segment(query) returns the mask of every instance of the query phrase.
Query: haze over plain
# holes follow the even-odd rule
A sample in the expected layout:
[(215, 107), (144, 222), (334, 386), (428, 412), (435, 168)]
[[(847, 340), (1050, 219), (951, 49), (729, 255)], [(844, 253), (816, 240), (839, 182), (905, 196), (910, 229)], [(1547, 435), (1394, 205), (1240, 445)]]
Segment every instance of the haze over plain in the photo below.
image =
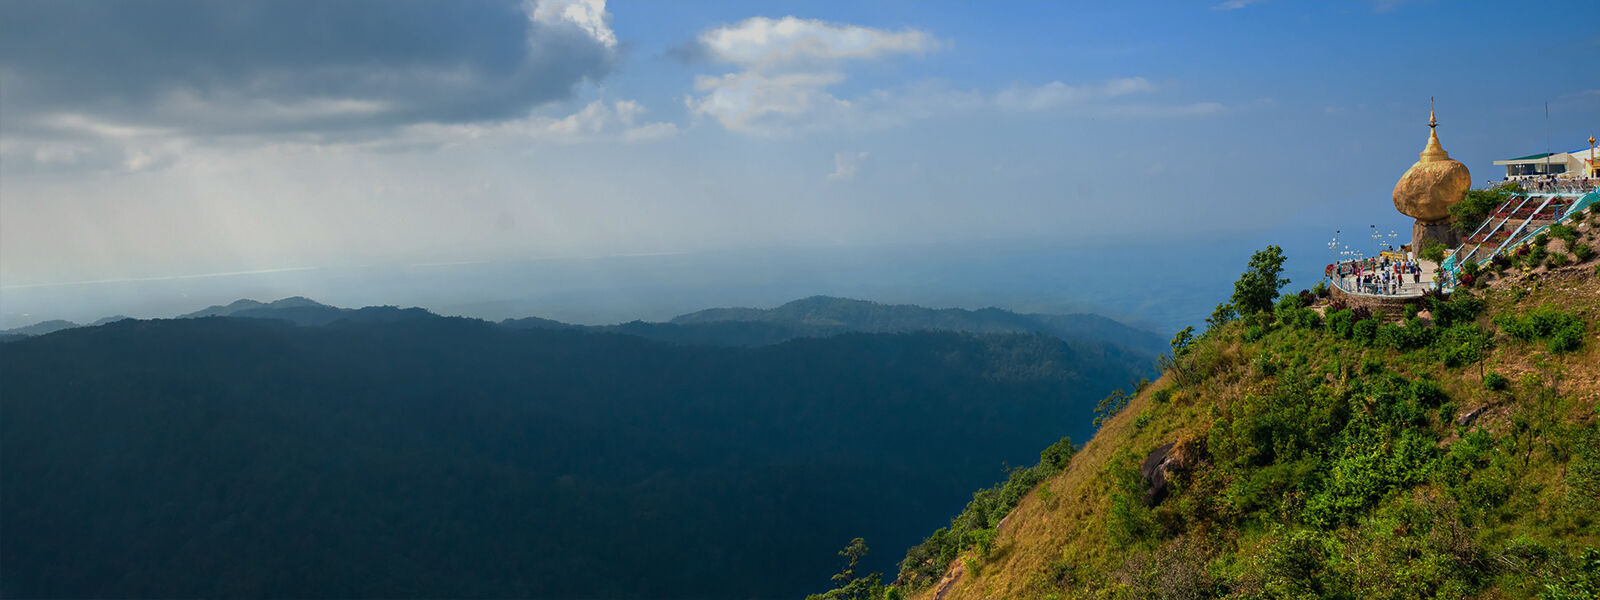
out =
[[(310, 296), (337, 304), (411, 304), (489, 318), (535, 314), (588, 322), (659, 318), (713, 305), (776, 303), (816, 293), (929, 304), (1117, 313), (1121, 294), (1238, 271), (1240, 251), (1268, 238), (1320, 239), (1334, 230), (1405, 230), (1405, 220), (1382, 209), (1395, 173), (1420, 143), (1425, 99), (1437, 96), (1446, 144), (1482, 181), (1490, 161), (1546, 149), (1545, 102), (1552, 144), (1568, 150), (1600, 117), (1600, 88), (1559, 61), (1529, 60), (1534, 51), (1595, 52), (1594, 18), (1550, 18), (1598, 10), (1580, 1), (1521, 11), (1489, 4), (1261, 2), (1049, 5), (788, 3), (759, 5), (572, 2), (115, 4), (10, 2), (0, 12), (0, 328), (62, 317), (86, 322), (105, 315), (164, 316), (242, 297)], [(1168, 307), (1169, 315), (1118, 314), (1160, 329), (1197, 321), (1209, 311), (1210, 290)], [(1326, 261), (1324, 248), (1289, 249), (1291, 274), (1308, 283)], [(1498, 32), (1537, 29), (1538, 42)]]

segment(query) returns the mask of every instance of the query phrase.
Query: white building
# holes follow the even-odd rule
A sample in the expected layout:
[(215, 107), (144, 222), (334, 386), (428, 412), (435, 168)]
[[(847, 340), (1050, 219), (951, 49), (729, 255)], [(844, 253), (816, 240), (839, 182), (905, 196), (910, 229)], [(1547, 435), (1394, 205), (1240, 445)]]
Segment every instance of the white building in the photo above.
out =
[(1506, 167), (1506, 180), (1527, 180), (1552, 176), (1564, 178), (1600, 177), (1600, 161), (1596, 161), (1595, 149), (1587, 149), (1566, 153), (1543, 153), (1505, 160), (1494, 161), (1493, 165)]

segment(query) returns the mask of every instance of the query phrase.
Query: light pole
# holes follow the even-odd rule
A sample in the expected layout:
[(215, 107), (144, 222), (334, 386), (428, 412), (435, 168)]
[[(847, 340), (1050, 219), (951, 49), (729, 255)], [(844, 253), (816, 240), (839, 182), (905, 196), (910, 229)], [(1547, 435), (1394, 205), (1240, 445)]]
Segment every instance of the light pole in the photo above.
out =
[(1330, 252), (1330, 256), (1336, 264), (1339, 262), (1338, 255), (1339, 237), (1340, 231), (1336, 230), (1334, 237), (1328, 242), (1328, 248)]

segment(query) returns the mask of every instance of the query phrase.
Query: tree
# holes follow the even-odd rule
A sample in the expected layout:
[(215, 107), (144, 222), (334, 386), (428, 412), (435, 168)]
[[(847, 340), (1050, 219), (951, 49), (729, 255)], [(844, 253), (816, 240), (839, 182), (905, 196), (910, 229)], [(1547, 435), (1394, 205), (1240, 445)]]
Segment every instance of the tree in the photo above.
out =
[(1189, 350), (1194, 338), (1194, 327), (1189, 326), (1177, 333), (1171, 342), (1174, 358), (1181, 357)]
[(1233, 307), (1241, 315), (1250, 315), (1271, 309), (1280, 289), (1290, 283), (1289, 279), (1281, 277), (1285, 258), (1280, 247), (1270, 244), (1263, 250), (1255, 252), (1250, 259), (1247, 270), (1235, 284), (1232, 300)]
[(1514, 195), (1522, 192), (1520, 185), (1513, 183), (1485, 190), (1468, 190), (1462, 201), (1449, 207), (1449, 211), (1454, 221), (1452, 228), (1462, 235), (1468, 235), (1477, 230), (1494, 209), (1503, 204)]
[(1065, 469), (1075, 451), (1075, 449), (1069, 437), (1064, 437), (1041, 452), (1039, 465), (1054, 470)]
[(1206, 320), (1208, 331), (1218, 328), (1233, 320), (1236, 316), (1236, 312), (1233, 306), (1227, 303), (1219, 303), (1215, 308), (1212, 314)]
[(1421, 249), (1418, 256), (1424, 260), (1436, 263), (1442, 262), (1445, 257), (1445, 253), (1448, 249), (1446, 245), (1440, 242), (1433, 242)]
[(847, 558), (847, 564), (841, 572), (832, 576), (832, 581), (838, 583), (839, 587), (820, 594), (807, 595), (807, 600), (876, 600), (885, 596), (885, 590), (882, 584), (880, 573), (872, 573), (864, 577), (856, 578), (855, 571), (861, 558), (867, 555), (868, 551), (863, 538), (854, 538), (838, 555)]
[(832, 576), (831, 580), (836, 582), (847, 583), (854, 579), (854, 573), (859, 563), (860, 559), (868, 553), (868, 549), (864, 542), (864, 538), (857, 537), (853, 539), (848, 546), (838, 553), (841, 557), (845, 557), (848, 562), (846, 567), (839, 573)]

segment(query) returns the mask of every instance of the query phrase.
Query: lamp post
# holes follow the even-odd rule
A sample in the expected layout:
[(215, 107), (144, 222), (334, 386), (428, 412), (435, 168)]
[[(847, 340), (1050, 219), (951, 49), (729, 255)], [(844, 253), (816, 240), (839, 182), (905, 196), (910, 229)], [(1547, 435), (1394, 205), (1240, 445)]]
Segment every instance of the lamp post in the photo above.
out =
[(1328, 248), (1330, 252), (1330, 256), (1333, 260), (1336, 263), (1340, 262), (1338, 258), (1339, 235), (1340, 231), (1336, 230), (1334, 237), (1328, 242)]

